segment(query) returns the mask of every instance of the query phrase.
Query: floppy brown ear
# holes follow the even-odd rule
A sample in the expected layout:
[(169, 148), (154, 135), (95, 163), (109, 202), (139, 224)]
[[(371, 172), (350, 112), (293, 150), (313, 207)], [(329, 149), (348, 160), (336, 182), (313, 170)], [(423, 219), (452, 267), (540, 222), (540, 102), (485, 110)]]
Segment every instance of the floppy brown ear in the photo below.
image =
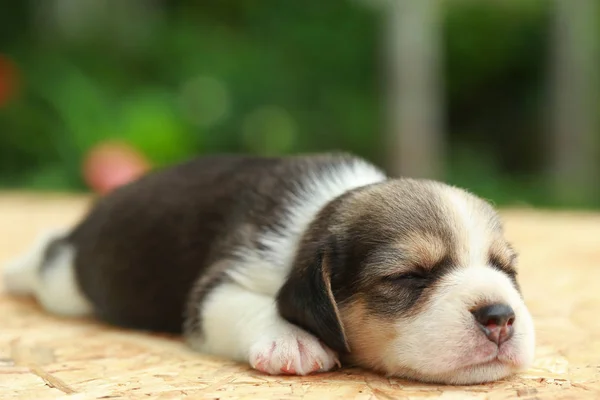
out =
[(278, 309), (283, 318), (294, 324), (299, 326), (318, 337), (328, 346), (339, 353), (350, 352), (349, 348), (337, 305), (331, 287), (330, 272), (326, 254), (321, 253), (313, 261), (302, 267), (293, 270), (279, 292), (277, 298)]

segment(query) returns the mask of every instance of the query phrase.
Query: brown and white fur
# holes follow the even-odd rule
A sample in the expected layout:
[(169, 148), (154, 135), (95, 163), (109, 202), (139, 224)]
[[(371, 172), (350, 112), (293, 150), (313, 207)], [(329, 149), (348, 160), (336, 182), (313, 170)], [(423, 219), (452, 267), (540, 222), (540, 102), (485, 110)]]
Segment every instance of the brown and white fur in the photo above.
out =
[(504, 237), (500, 218), (487, 202), (461, 189), (433, 181), (387, 178), (378, 168), (356, 157), (340, 153), (276, 158), (236, 156), (204, 157), (157, 171), (100, 199), (76, 227), (41, 237), (31, 250), (5, 267), (4, 280), (10, 293), (36, 296), (45, 309), (56, 314), (73, 316), (94, 315), (105, 322), (125, 327), (155, 331), (182, 332), (190, 346), (198, 351), (244, 362), (268, 374), (303, 374), (331, 370), (339, 364), (362, 366), (388, 375), (449, 384), (472, 384), (500, 379), (530, 366), (534, 355), (534, 327), (516, 279), (515, 253)]

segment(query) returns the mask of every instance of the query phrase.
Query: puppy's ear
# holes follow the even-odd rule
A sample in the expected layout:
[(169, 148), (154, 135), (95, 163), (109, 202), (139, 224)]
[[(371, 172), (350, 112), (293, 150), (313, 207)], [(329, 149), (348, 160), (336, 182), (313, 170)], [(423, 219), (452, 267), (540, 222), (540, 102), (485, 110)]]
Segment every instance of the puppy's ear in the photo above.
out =
[(296, 268), (292, 271), (287, 280), (280, 290), (277, 297), (278, 308), (281, 315), (290, 322), (303, 328), (315, 335), (332, 349), (340, 353), (350, 352), (340, 315), (331, 287), (330, 272), (326, 253), (321, 253), (308, 263), (300, 268)]

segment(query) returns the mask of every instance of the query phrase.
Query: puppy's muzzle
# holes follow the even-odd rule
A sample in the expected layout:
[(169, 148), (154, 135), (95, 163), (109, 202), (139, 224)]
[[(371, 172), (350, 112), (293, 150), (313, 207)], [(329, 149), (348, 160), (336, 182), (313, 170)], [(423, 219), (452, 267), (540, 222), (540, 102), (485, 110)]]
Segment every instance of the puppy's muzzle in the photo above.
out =
[(513, 326), (515, 319), (515, 314), (513, 310), (509, 305), (503, 304), (492, 304), (477, 309), (472, 312), (478, 326), (484, 333), (488, 339), (499, 346), (510, 339), (514, 332)]

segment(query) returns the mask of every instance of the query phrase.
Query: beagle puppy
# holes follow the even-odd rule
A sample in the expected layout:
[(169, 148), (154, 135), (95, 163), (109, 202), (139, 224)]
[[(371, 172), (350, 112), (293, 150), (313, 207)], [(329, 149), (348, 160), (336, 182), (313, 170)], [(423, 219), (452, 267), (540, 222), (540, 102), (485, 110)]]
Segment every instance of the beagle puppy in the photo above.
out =
[(190, 347), (198, 351), (244, 362), (266, 374), (306, 374), (331, 370), (342, 364), (360, 366), (391, 376), (445, 384), (474, 384), (501, 379), (529, 366), (534, 356), (534, 325), (520, 292), (515, 265), (517, 255), (505, 238), (499, 216), (487, 202), (463, 190), (436, 181), (388, 178), (381, 170), (362, 159), (346, 154), (323, 154), (273, 158), (229, 155), (203, 157), (152, 172), (98, 200), (75, 228), (42, 235), (32, 248), (4, 269), (4, 281), (11, 294), (34, 295), (48, 312), (68, 316), (93, 315), (109, 324), (140, 330), (182, 333)]

